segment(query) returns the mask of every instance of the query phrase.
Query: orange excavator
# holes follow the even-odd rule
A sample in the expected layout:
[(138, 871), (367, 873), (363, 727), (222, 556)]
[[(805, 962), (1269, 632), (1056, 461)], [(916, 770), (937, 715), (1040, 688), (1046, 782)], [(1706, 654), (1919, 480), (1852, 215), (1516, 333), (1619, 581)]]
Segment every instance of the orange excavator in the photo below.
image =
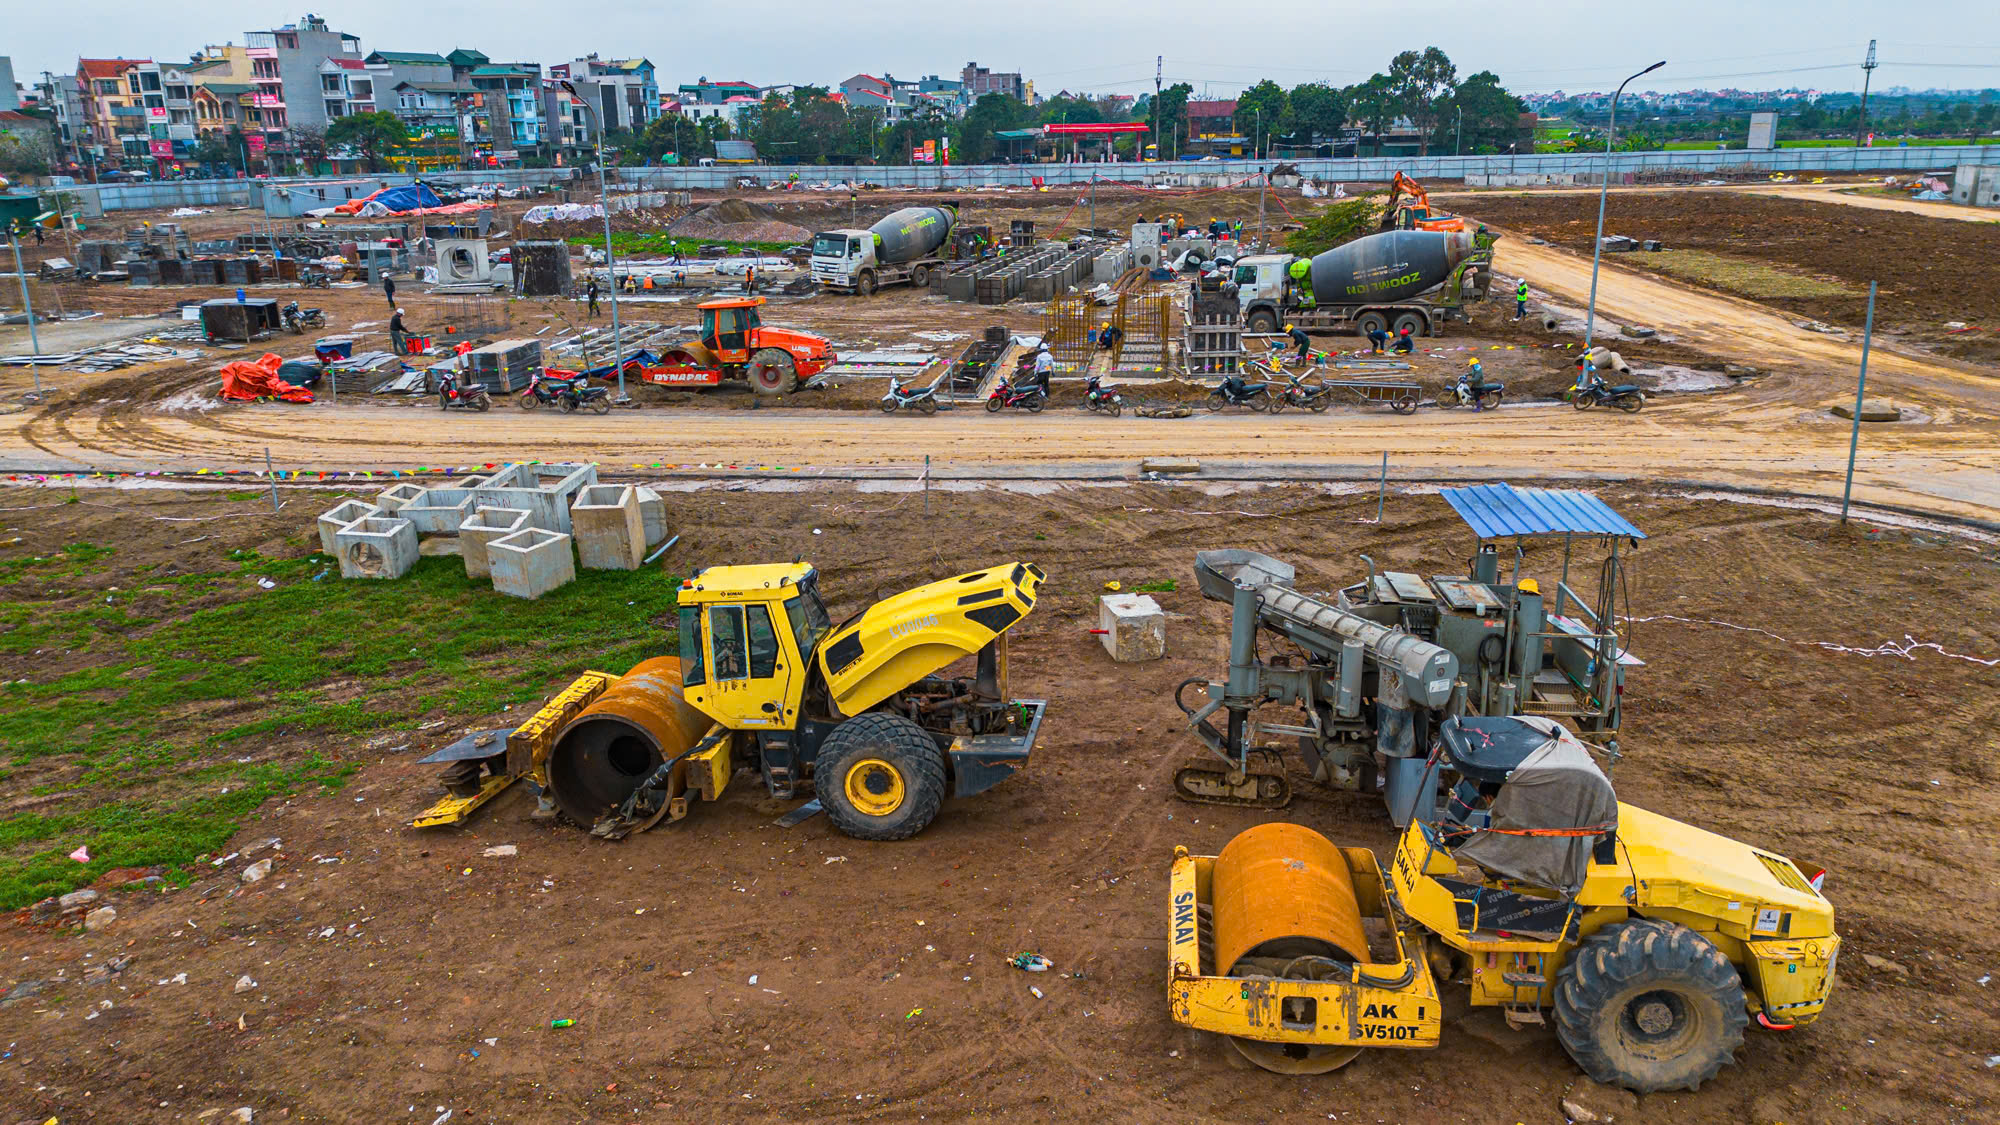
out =
[(1421, 184), (1399, 170), (1394, 177), (1391, 190), (1380, 225), (1381, 230), (1397, 229), (1453, 232), (1471, 230), (1471, 225), (1462, 217), (1432, 211), (1427, 193)]

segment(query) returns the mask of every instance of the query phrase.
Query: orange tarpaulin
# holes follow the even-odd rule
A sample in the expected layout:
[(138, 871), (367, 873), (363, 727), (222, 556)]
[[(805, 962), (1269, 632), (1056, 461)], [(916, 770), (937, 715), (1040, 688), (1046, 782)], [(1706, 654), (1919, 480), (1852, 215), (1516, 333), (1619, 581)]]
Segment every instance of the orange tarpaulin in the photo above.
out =
[(237, 401), (254, 401), (262, 398), (273, 397), (296, 403), (310, 403), (315, 400), (311, 391), (288, 383), (277, 375), (283, 359), (275, 353), (266, 353), (256, 361), (234, 361), (222, 367), (222, 385), (220, 394), (223, 399)]

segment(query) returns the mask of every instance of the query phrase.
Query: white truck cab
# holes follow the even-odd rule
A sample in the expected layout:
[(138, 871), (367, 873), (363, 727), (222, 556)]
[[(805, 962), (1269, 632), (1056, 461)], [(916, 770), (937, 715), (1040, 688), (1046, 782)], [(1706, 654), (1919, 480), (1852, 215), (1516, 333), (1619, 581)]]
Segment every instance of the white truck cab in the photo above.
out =
[(857, 278), (864, 269), (879, 269), (873, 233), (858, 229), (838, 229), (819, 233), (814, 238), (810, 265), (812, 279), (820, 285), (852, 290), (855, 286)]

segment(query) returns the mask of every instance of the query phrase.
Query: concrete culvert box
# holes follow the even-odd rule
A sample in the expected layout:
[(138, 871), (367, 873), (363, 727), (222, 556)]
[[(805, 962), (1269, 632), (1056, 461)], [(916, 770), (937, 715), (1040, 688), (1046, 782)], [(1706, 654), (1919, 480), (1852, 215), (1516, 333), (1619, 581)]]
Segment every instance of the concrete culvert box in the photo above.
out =
[(576, 575), (570, 536), (536, 527), (528, 527), (511, 535), (491, 541), (487, 546), (491, 577), (496, 591), (532, 600), (573, 581)]
[(348, 500), (321, 514), (317, 520), (317, 528), (323, 553), (337, 559), (340, 553), (336, 538), (337, 532), (363, 518), (383, 516), (383, 511), (375, 506), (361, 500)]
[(530, 514), (527, 510), (484, 507), (478, 509), (471, 517), (460, 525), (461, 556), (468, 579), (490, 578), (490, 559), (487, 547), (493, 541), (504, 538), (528, 527)]
[(413, 567), (419, 555), (418, 534), (413, 524), (401, 518), (378, 516), (361, 519), (339, 530), (335, 537), (342, 575), (346, 578), (391, 579), (402, 577)]
[(636, 489), (628, 485), (596, 484), (580, 489), (570, 507), (572, 533), (576, 539), (581, 565), (587, 569), (636, 570), (641, 564), (645, 545), (644, 524)]

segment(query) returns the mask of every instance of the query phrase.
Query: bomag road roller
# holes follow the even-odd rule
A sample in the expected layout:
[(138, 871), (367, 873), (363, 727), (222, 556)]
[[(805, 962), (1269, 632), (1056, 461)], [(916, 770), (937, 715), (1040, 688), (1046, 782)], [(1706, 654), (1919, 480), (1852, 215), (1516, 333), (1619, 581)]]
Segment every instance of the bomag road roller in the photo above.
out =
[(1550, 1008), (1561, 1045), (1591, 1079), (1644, 1092), (1697, 1087), (1731, 1060), (1748, 1023), (1783, 1031), (1815, 1021), (1829, 999), (1840, 942), (1817, 874), (1809, 879), (1788, 859), (1619, 802), (1585, 747), (1567, 730), (1546, 717), (1457, 717), (1444, 722), (1427, 764), (1449, 782), (1448, 797), (1410, 819), (1386, 873), (1366, 848), (1339, 848), (1303, 825), (1271, 822), (1240, 833), (1212, 858), (1177, 849), (1170, 876), (1170, 1006), (1176, 1023), (1222, 1035), (1247, 1059), (1274, 1072), (1315, 1075), (1339, 1068), (1365, 1048), (1436, 1047), (1443, 1022), (1437, 977), (1468, 982), (1472, 1005), (1498, 1007), (1513, 1028), (1543, 1025)]
[[(414, 822), (419, 826), (454, 823), (520, 775), (542, 786), (544, 805), (610, 839), (685, 816), (691, 798), (717, 800), (738, 770), (755, 771), (775, 799), (817, 795), (813, 802), (786, 815), (792, 825), (823, 809), (838, 829), (860, 839), (896, 841), (927, 827), (946, 797), (983, 793), (1024, 766), (1036, 739), (1046, 702), (1008, 697), (1006, 632), (1032, 610), (1043, 572), (1031, 564), (1009, 563), (925, 585), (880, 601), (837, 628), (828, 617), (811, 564), (712, 566), (683, 581), (678, 591), (679, 654), (644, 661), (622, 677), (587, 671), (518, 728), (472, 736), (426, 760), (454, 763), (444, 782), (453, 794)], [(962, 660), (969, 675), (944, 674)]]

